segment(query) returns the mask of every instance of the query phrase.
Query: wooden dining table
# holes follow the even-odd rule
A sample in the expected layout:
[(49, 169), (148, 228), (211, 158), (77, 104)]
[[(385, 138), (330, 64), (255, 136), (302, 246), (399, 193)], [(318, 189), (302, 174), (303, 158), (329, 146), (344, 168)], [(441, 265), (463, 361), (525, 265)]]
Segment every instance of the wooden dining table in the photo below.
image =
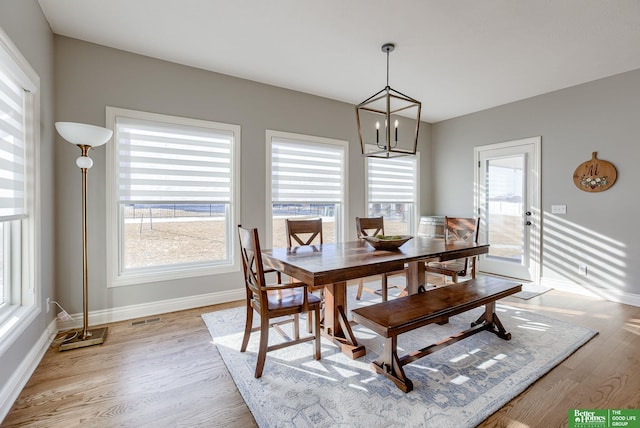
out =
[(394, 251), (376, 250), (363, 240), (284, 248), (267, 249), (262, 251), (263, 259), (265, 265), (307, 284), (313, 289), (324, 288), (325, 300), (324, 327), (323, 334), (331, 339), (341, 347), (342, 352), (355, 359), (367, 354), (365, 347), (357, 342), (346, 314), (347, 308), (347, 281), (401, 270), (408, 266), (408, 281), (406, 289), (409, 295), (417, 293), (420, 286), (425, 284), (425, 261), (443, 261), (479, 255), (488, 253), (489, 244), (466, 242), (447, 242), (441, 238), (415, 237)]

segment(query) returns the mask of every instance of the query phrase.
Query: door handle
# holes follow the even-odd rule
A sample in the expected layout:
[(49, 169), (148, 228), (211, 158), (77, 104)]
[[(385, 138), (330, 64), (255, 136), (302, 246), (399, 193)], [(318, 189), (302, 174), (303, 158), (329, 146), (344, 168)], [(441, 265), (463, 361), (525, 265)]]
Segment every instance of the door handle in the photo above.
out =
[(527, 216), (531, 216), (533, 214), (529, 211), (528, 211), (524, 214)]
[(532, 225), (532, 222), (531, 221), (527, 221), (526, 220), (525, 225), (530, 226)]

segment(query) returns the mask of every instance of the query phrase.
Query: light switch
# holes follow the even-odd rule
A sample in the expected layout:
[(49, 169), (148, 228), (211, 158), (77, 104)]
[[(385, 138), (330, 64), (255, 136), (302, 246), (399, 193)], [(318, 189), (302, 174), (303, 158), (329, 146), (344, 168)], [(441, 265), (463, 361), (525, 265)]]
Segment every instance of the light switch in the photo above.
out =
[(554, 214), (566, 214), (566, 205), (552, 205), (551, 208), (551, 213)]

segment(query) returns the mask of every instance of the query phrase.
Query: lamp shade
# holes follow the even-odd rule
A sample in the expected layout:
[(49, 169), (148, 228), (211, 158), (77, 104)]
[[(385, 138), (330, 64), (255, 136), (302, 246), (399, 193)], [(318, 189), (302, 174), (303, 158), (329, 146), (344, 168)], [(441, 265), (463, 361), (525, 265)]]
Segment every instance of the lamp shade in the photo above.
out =
[(76, 145), (84, 145), (94, 147), (102, 145), (106, 143), (111, 138), (113, 131), (105, 128), (87, 124), (71, 122), (56, 122), (55, 125), (57, 132), (67, 141)]

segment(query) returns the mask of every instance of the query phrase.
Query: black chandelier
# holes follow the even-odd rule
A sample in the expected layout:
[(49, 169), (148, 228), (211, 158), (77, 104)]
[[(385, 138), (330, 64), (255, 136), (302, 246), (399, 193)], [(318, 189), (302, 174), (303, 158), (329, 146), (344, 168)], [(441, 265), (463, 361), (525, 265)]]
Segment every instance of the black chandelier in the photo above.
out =
[(389, 86), (389, 53), (395, 49), (395, 44), (387, 43), (382, 46), (382, 50), (387, 56), (387, 84), (383, 89), (356, 106), (357, 123), (361, 147), (363, 156), (371, 157), (388, 158), (416, 154), (421, 110), (421, 103), (414, 99), (395, 90)]

